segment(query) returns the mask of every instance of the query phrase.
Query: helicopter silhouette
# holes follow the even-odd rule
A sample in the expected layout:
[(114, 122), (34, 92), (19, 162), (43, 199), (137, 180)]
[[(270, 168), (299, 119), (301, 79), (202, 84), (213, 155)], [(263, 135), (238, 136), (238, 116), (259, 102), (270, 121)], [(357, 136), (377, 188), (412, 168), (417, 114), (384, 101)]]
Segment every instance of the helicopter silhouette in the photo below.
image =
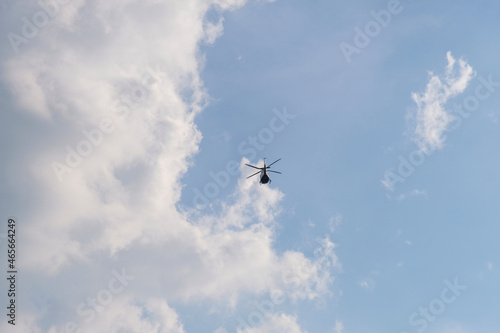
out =
[(247, 179), (256, 175), (260, 173), (260, 184), (266, 184), (271, 182), (271, 180), (268, 175), (267, 172), (272, 172), (280, 174), (282, 173), (277, 171), (272, 170), (268, 170), (271, 166), (280, 160), (281, 160), (281, 158), (266, 166), (266, 161), (265, 163), (266, 158), (264, 158), (264, 167), (258, 167), (248, 164), (244, 164), (255, 169), (258, 169), (259, 171), (247, 177)]

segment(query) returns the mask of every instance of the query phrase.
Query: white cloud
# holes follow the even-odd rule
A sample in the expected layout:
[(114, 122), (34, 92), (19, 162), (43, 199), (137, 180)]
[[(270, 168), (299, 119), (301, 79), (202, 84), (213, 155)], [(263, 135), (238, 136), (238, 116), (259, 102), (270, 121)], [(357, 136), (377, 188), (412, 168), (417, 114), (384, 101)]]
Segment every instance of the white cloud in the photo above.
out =
[(297, 322), (297, 317), (284, 314), (275, 314), (266, 319), (262, 325), (258, 327), (251, 327), (241, 330), (238, 329), (237, 333), (281, 333), (285, 332), (290, 333), (308, 333), (302, 330)]
[[(77, 312), (77, 306), (107, 286), (112, 267), (123, 267), (137, 278), (99, 314), (88, 325), (95, 332), (117, 332), (126, 327), (133, 331), (185, 332), (176, 310), (176, 304), (205, 301), (235, 306), (243, 293), (258, 294), (281, 288), (291, 300), (314, 299), (326, 294), (333, 280), (332, 269), (339, 266), (332, 243), (327, 239), (323, 240), (319, 258), (312, 261), (296, 250), (278, 254), (273, 247), (276, 218), (280, 213), (283, 195), (280, 191), (241, 179), (232, 197), (221, 205), (221, 212), (207, 215), (178, 209), (182, 188), (181, 180), (202, 139), (194, 118), (205, 106), (207, 97), (199, 74), (204, 62), (198, 46), (203, 41), (213, 42), (222, 32), (222, 20), (214, 26), (204, 21), (205, 14), (213, 5), (222, 10), (235, 9), (244, 4), (242, 0), (204, 1), (113, 0), (104, 2), (80, 1), (60, 7), (61, 13), (26, 44), (20, 45), (20, 53), (2, 58), (2, 84), (12, 97), (13, 105), (2, 106), (1, 121), (13, 116), (12, 127), (21, 132), (23, 139), (9, 147), (2, 142), (2, 151), (11, 151), (2, 180), (8, 193), (18, 193), (1, 207), (18, 207), (23, 229), (23, 251), (31, 254), (19, 258), (24, 277), (20, 303), (29, 304), (19, 319), (19, 332), (60, 331), (68, 321), (82, 322), (82, 317)], [(91, 131), (96, 143), (89, 146), (79, 165), (62, 174), (60, 183), (53, 169), (53, 162), (67, 164), (67, 149), (79, 151)], [(268, 327), (294, 327), (295, 318), (277, 315)], [(96, 134), (103, 119), (108, 119), (115, 127), (111, 133)], [(48, 305), (65, 310), (57, 313), (48, 310)], [(27, 118), (31, 126), (22, 126)], [(282, 272), (292, 272), (286, 278)]]
[(443, 133), (447, 128), (453, 117), (445, 110), (445, 105), (449, 99), (458, 95), (464, 91), (475, 74), (472, 68), (467, 62), (462, 59), (456, 60), (448, 51), (447, 56), (448, 63), (445, 69), (445, 73), (444, 77), (440, 77), (431, 73), (429, 82), (424, 93), (413, 93), (412, 97), (417, 105), (416, 113), (412, 115), (416, 122), (416, 126), (413, 137), (422, 152), (427, 152), (442, 148), (445, 140)]
[(334, 332), (337, 333), (343, 333), (344, 327), (344, 326), (342, 322), (337, 320), (335, 323)]
[[(288, 251), (284, 253), (283, 258), (284, 262), (278, 267), (278, 271), (281, 272), (281, 281), (285, 283), (281, 287), (285, 287), (289, 298), (293, 301), (304, 299), (317, 299), (325, 295), (329, 294), (329, 287), (334, 280), (333, 271), (338, 272), (342, 267), (334, 251), (335, 245), (326, 237), (319, 241), (319, 245), (314, 252), (316, 260), (312, 261), (308, 259), (300, 252)], [(277, 284), (274, 288), (281, 288)]]
[[(84, 322), (76, 323), (76, 327), (84, 332), (121, 332), (125, 331), (134, 332), (142, 332), (151, 333), (156, 332), (179, 333), (185, 333), (183, 326), (179, 321), (178, 315), (164, 300), (152, 298), (143, 303), (129, 298), (120, 298), (113, 301), (112, 306), (106, 307), (88, 324)], [(61, 328), (51, 327), (48, 332), (51, 333), (61, 332)]]
[(222, 35), (223, 31), (223, 18), (220, 18), (217, 22), (217, 23), (210, 22), (206, 23), (205, 29), (205, 42), (209, 44), (213, 44), (217, 38), (218, 38)]

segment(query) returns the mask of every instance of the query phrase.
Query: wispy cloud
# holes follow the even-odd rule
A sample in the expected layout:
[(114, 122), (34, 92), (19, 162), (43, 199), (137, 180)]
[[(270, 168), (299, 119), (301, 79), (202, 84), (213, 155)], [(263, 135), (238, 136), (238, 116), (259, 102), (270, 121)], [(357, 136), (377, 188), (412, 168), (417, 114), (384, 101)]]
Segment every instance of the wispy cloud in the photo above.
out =
[(442, 148), (445, 140), (443, 133), (447, 130), (448, 126), (452, 120), (452, 116), (446, 111), (445, 106), (449, 99), (458, 95), (464, 91), (475, 74), (471, 66), (465, 60), (461, 59), (456, 60), (449, 51), (447, 57), (448, 64), (445, 69), (444, 77), (437, 76), (431, 72), (429, 81), (424, 93), (413, 93), (412, 97), (417, 105), (416, 111), (411, 114), (416, 123), (413, 138), (421, 151), (427, 152)]

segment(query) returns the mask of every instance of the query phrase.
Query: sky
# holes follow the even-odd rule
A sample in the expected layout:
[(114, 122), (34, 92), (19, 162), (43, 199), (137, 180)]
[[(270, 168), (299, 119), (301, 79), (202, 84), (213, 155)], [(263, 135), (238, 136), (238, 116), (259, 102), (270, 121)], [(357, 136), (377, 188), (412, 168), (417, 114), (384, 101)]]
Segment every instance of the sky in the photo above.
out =
[[(301, 333), (477, 333), (495, 333), (500, 326), (499, 287), (499, 153), (500, 82), (498, 33), (500, 4), (494, 1), (356, 0), (352, 1), (240, 0), (58, 0), (26, 1), (0, 0), (0, 128), (0, 212), (0, 255), (4, 277), (0, 283), (2, 311), (0, 332), (32, 332)], [(262, 166), (264, 157), (273, 171), (270, 184), (263, 185), (246, 164)], [(15, 240), (14, 273), (9, 273), (8, 250)]]

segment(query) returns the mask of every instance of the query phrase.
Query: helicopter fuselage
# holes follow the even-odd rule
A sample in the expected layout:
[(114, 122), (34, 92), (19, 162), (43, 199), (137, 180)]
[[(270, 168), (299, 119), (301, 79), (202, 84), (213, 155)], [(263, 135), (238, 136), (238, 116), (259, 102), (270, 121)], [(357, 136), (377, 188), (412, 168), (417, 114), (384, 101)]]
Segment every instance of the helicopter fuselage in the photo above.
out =
[(267, 184), (270, 180), (270, 179), (265, 170), (264, 170), (262, 175), (261, 176), (260, 183), (263, 184)]

